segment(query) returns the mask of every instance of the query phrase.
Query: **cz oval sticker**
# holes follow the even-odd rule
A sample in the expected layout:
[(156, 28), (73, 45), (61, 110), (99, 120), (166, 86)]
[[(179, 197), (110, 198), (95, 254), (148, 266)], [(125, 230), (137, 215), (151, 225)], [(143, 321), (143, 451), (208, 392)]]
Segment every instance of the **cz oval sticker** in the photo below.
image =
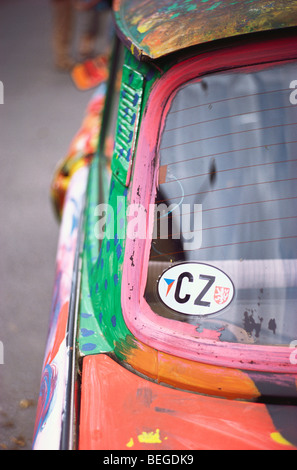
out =
[(161, 299), (164, 304), (171, 309), (182, 314), (203, 316), (218, 313), (227, 307), (232, 301), (234, 297), (234, 286), (230, 278), (218, 268), (202, 263), (186, 262), (174, 266), (165, 271), (160, 278), (158, 284), (158, 292)]

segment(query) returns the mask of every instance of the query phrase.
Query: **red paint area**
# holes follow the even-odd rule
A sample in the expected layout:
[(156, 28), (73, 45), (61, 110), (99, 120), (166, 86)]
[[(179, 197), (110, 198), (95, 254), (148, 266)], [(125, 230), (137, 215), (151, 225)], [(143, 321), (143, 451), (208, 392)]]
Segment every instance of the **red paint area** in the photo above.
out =
[(103, 355), (84, 357), (83, 364), (79, 449), (84, 450), (171, 450), (195, 450), (219, 449), (226, 450), (244, 449), (249, 450), (289, 450), (294, 448), (280, 436), (275, 427), (265, 405), (240, 401), (233, 401), (184, 392), (155, 384), (137, 376), (123, 368), (107, 356)]

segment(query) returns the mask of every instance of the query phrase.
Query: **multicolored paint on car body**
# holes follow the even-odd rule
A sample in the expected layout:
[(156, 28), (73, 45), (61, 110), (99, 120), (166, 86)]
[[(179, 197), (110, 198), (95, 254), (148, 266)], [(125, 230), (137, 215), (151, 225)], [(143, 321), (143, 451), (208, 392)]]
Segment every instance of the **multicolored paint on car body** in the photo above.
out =
[(117, 25), (127, 47), (139, 58), (146, 57), (156, 59), (185, 48), (212, 41), (247, 34), (280, 29), (296, 25), (297, 11), (297, 2), (293, 0), (289, 2), (285, 0), (243, 0), (239, 1), (229, 0), (177, 0), (173, 1), (169, 0), (148, 0), (117, 0), (114, 4)]
[(106, 87), (106, 83), (103, 81), (94, 94), (86, 110), (84, 119), (79, 130), (73, 139), (70, 145), (66, 157), (59, 162), (55, 171), (51, 185), (51, 197), (55, 213), (60, 220), (63, 212), (64, 203), (67, 190), (72, 177), (77, 170), (83, 166), (89, 166), (90, 162), (93, 158), (97, 150), (100, 127), (100, 121), (104, 107)]
[[(156, 26), (170, 23), (170, 32), (176, 32), (171, 23), (177, 18), (184, 26), (192, 13), (205, 8), (205, 20), (231, 2), (157, 2), (137, 2), (140, 17), (134, 11), (135, 1), (115, 2), (115, 12), (118, 26), (130, 50), (126, 48), (111, 171), (102, 163), (102, 156), (98, 151), (84, 169), (89, 174), (86, 186), (86, 202), (83, 212), (83, 247), (80, 251), (79, 290), (77, 305), (76, 367), (72, 399), (66, 397), (70, 365), (65, 365), (66, 348), (66, 330), (71, 292), (69, 286), (53, 317), (44, 368), (34, 442), (34, 448), (66, 448), (61, 437), (65, 423), (65, 408), (75, 407), (75, 398), (80, 401), (79, 430), (77, 440), (68, 440), (68, 448), (88, 449), (153, 450), (238, 449), (297, 450), (296, 425), (297, 371), (296, 364), (290, 360), (293, 348), (262, 345), (252, 341), (246, 343), (222, 341), (223, 330), (211, 325), (201, 326), (169, 320), (154, 313), (144, 298), (152, 227), (152, 221), (147, 226), (147, 236), (142, 239), (127, 237), (127, 208), (132, 204), (148, 207), (155, 197), (159, 171), (156, 159), (161, 133), (176, 90), (184, 83), (219, 70), (248, 66), (261, 69), (271, 62), (297, 60), (296, 37), (290, 33), (288, 38), (266, 36), (262, 39), (238, 41), (224, 48), (220, 45), (211, 51), (189, 49), (193, 35), (189, 33), (187, 42), (179, 43), (173, 35), (174, 49), (168, 50), (166, 41), (161, 41), (158, 57), (174, 50), (176, 54), (170, 55), (157, 62), (140, 60), (146, 56), (154, 57), (152, 35)], [(254, 1), (259, 25), (243, 23), (227, 30), (226, 36), (294, 25), (295, 2), (290, 3), (291, 15), (284, 15), (286, 8), (269, 10), (267, 2)], [(78, 170), (70, 180), (69, 195), (64, 207), (62, 222), (69, 226), (69, 205), (82, 170)], [(98, 240), (95, 227), (99, 220), (97, 206), (106, 203), (106, 230), (103, 240)], [(130, 22), (150, 47), (145, 54), (135, 32), (132, 48), (126, 27)], [(72, 247), (67, 269), (73, 269), (76, 239), (68, 236)], [(233, 2), (235, 8), (244, 8), (251, 13), (251, 2)], [(220, 38), (209, 36), (194, 40), (194, 44)], [(76, 198), (82, 210), (83, 189)], [(269, 13), (270, 23), (264, 22), (264, 12)], [(146, 21), (153, 7), (152, 23)], [(122, 26), (119, 18), (125, 18), (126, 26)], [(63, 358), (60, 364), (57, 359), (59, 351)], [(60, 277), (58, 273), (56, 286), (60, 287)], [(182, 28), (191, 33), (191, 26)], [(77, 376), (80, 385), (77, 392)]]
[(69, 308), (70, 308), (75, 256), (77, 249), (80, 218), (84, 205), (88, 174), (88, 166), (79, 168), (72, 178), (67, 192), (60, 231), (57, 253), (55, 282), (48, 338), (46, 347), (37, 412), (33, 443), (34, 449), (56, 449), (60, 447), (61, 432), (64, 413), (66, 388), (68, 371), (70, 366), (68, 361), (69, 355), (67, 340), (67, 324), (69, 320)]

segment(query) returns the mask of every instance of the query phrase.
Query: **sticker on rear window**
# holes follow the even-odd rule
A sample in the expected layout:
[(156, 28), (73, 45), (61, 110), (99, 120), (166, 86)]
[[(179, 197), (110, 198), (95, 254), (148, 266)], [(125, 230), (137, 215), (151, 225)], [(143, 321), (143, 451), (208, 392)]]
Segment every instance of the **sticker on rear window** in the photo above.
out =
[(201, 263), (190, 262), (186, 262), (174, 266), (166, 270), (159, 279), (158, 284), (158, 293), (162, 302), (171, 309), (182, 314), (191, 315), (204, 316), (214, 314), (219, 312), (226, 308), (233, 300), (235, 291), (233, 283), (226, 273), (213, 266)]

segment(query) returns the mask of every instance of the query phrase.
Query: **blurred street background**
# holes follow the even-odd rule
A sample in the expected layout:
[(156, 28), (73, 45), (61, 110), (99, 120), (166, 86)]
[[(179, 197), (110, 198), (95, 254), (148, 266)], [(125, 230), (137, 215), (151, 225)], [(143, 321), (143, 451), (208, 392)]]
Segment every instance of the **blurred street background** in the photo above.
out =
[(50, 183), (57, 162), (66, 155), (70, 143), (80, 126), (85, 109), (93, 91), (78, 91), (73, 84), (68, 73), (55, 70), (51, 45), (52, 22), (50, 0), (0, 0), (0, 80), (4, 86), (4, 104), (0, 104), (0, 187), (1, 193), (0, 218), (0, 339), (4, 352), (4, 364), (0, 364), (0, 450), (10, 449), (31, 450), (36, 410), (49, 318), (54, 279), (56, 251), (59, 227), (52, 210), (49, 194)]

